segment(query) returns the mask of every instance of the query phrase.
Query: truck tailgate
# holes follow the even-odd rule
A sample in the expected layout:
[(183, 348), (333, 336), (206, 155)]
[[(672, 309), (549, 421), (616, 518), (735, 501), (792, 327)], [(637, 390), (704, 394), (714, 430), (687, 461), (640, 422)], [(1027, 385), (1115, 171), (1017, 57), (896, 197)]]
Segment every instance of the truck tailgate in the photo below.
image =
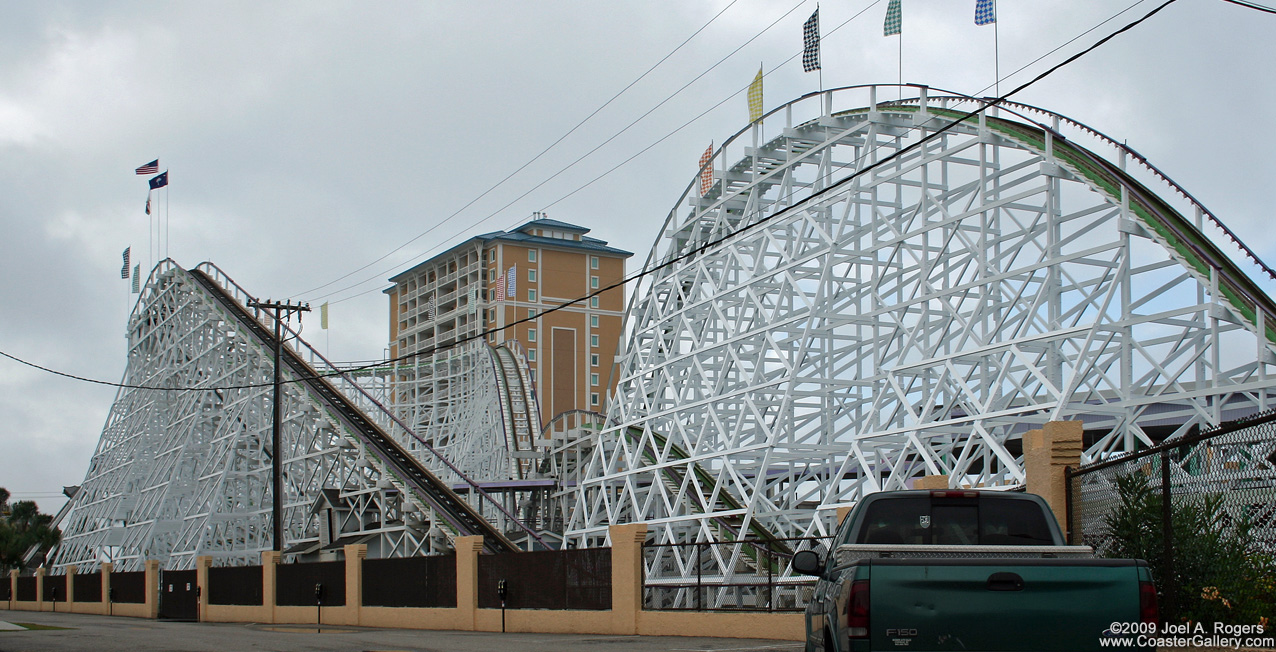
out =
[(973, 560), (877, 559), (860, 563), (870, 565), (871, 648), (875, 650), (1078, 650), (1099, 649), (1099, 639), (1112, 622), (1133, 622), (1139, 620), (1138, 567), (1134, 560), (1078, 559), (999, 559)]

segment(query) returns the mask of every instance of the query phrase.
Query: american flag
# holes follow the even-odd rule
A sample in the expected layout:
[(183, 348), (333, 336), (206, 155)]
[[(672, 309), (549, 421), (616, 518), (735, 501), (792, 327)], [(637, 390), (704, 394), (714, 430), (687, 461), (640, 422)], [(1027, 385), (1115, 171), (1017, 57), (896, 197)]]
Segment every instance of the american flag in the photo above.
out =
[(977, 25), (986, 25), (996, 22), (995, 15), (995, 5), (994, 0), (977, 0), (975, 11), (974, 23)]
[(506, 298), (506, 289), (505, 276), (501, 275), (496, 282), (496, 301), (504, 301)]
[(703, 198), (709, 192), (713, 185), (713, 170), (711, 165), (713, 145), (711, 141), (711, 145), (707, 148), (700, 159), (700, 194)]
[(136, 168), (135, 173), (138, 175), (154, 174), (158, 172), (159, 168), (158, 163), (158, 159)]
[(121, 279), (128, 279), (130, 275), (130, 264), (131, 246), (125, 249), (122, 254), (123, 262), (121, 270)]
[(804, 73), (821, 69), (819, 53), (819, 43), (818, 8), (804, 24), (803, 33), (804, 47), (802, 61)]
[(506, 281), (507, 285), (506, 290), (506, 295), (516, 300), (517, 292), (517, 287), (516, 266), (511, 266), (506, 275)]

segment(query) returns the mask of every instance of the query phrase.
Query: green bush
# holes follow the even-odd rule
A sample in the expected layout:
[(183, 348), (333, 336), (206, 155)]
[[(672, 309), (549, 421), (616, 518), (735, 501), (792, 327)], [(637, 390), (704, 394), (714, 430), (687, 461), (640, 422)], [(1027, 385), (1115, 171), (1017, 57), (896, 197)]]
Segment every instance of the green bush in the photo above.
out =
[[(1162, 527), (1163, 519), (1161, 491), (1146, 475), (1137, 472), (1115, 478), (1120, 501), (1118, 509), (1104, 519), (1114, 541), (1103, 553), (1109, 557), (1145, 559), (1148, 563), (1156, 580), (1163, 620), (1241, 624), (1267, 624), (1276, 619), (1276, 564), (1270, 554), (1262, 552), (1253, 535), (1253, 524), (1246, 518), (1230, 521), (1223, 507), (1222, 493), (1174, 497), (1171, 501), (1172, 567), (1168, 568), (1164, 554)], [(1172, 586), (1174, 595), (1165, 594)]]

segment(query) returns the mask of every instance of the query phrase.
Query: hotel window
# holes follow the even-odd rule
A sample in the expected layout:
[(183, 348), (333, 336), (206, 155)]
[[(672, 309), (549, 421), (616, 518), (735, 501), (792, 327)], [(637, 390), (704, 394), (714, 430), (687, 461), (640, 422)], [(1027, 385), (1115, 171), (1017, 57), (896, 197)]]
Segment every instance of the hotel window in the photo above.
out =
[(595, 367), (599, 366), (599, 354), (591, 354), (591, 366)]
[(535, 309), (531, 309), (529, 308), (527, 312), (529, 313), (527, 315), (529, 319), (533, 319), (536, 318), (536, 311)]
[(489, 273), (489, 282), (495, 282), (496, 280), (496, 271), (494, 270), (490, 270)]
[(536, 302), (536, 290), (532, 289), (528, 289), (528, 302)]
[(527, 358), (529, 362), (536, 362), (536, 349), (528, 349), (527, 354)]
[(527, 339), (528, 337), (528, 342), (536, 342), (536, 329), (533, 328), (528, 330)]
[(536, 282), (536, 269), (528, 269), (528, 282)]
[(596, 289), (599, 287), (598, 278), (597, 276), (590, 276), (590, 289)]
[(536, 262), (537, 258), (537, 251), (533, 249), (528, 249), (528, 262)]
[(590, 307), (595, 309), (599, 308), (599, 298), (596, 296), (590, 298)]
[(599, 346), (599, 336), (596, 334), (590, 335), (591, 347), (596, 348)]
[(597, 386), (599, 383), (599, 374), (593, 373), (590, 377), (592, 386)]
[(599, 328), (599, 317), (596, 315), (590, 315), (590, 324), (591, 328)]
[(598, 393), (591, 393), (591, 406), (599, 406), (599, 397)]
[(597, 256), (590, 256), (590, 269), (599, 269), (599, 260)]

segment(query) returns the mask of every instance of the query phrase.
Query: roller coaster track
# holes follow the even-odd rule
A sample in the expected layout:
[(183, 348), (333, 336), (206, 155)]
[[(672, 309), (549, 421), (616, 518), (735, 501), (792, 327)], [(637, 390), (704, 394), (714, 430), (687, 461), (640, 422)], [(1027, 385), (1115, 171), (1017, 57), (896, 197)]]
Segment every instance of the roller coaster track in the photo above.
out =
[(539, 418), (536, 400), (524, 365), (519, 365), (514, 352), (507, 346), (492, 347), (494, 369), (499, 390), (502, 417), (505, 423), (508, 447), (511, 457), (510, 466), (514, 476), (520, 479), (529, 477), (533, 460), (516, 456), (516, 452), (528, 453), (534, 451), (534, 433), (539, 431)]
[[(1217, 281), (1218, 290), (1244, 319), (1263, 330), (1268, 341), (1276, 342), (1276, 304), (1225, 254), (1194, 225), (1173, 208), (1121, 168), (1070, 142), (1065, 136), (1043, 125), (1033, 125), (992, 117), (985, 117), (989, 129), (1043, 154), (1047, 151), (1047, 137), (1054, 156), (1072, 168), (1093, 185), (1119, 202), (1122, 198), (1122, 188), (1126, 188), (1130, 211), (1175, 254), (1185, 266), (1200, 274), (1207, 285)], [(1084, 124), (1029, 105), (1007, 103), (1015, 108), (1038, 113), (1066, 121), (1128, 154), (1187, 199), (1216, 225), (1238, 248), (1270, 277), (1276, 280), (1276, 271), (1268, 266), (1228, 228), (1185, 190), (1136, 152)], [(927, 106), (927, 113), (950, 120), (978, 123), (978, 116), (968, 116), (966, 112)], [(884, 112), (917, 113), (921, 107), (909, 105), (883, 105), (877, 108)], [(835, 118), (868, 113), (867, 108), (837, 113)]]
[[(397, 443), (290, 347), (282, 346), (282, 361), (296, 378), (328, 409), (329, 413), (349, 431), (419, 498), (445, 519), (459, 535), (483, 535), (485, 549), (490, 552), (514, 552), (520, 549)], [(260, 322), (220, 284), (202, 270), (190, 270), (188, 275), (206, 290), (212, 299), (265, 347), (271, 350), (275, 344), (274, 334)]]

